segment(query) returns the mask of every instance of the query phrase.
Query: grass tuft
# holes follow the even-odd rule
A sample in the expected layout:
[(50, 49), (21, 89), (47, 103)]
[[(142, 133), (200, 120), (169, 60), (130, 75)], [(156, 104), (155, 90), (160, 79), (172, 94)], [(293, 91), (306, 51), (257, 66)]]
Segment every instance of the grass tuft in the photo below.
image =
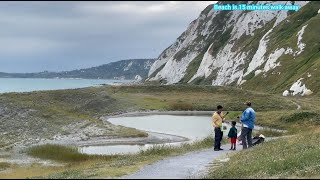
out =
[(281, 121), (284, 123), (295, 123), (308, 120), (312, 120), (314, 122), (320, 122), (320, 114), (319, 114), (312, 112), (297, 112), (288, 116), (281, 117), (280, 120)]
[(4, 170), (11, 167), (11, 164), (6, 162), (0, 162), (0, 170)]
[(182, 110), (180, 111), (188, 110), (192, 110), (194, 109), (192, 104), (191, 103), (179, 102), (174, 102), (176, 103), (171, 103), (170, 106), (172, 110)]
[(27, 154), (38, 158), (44, 159), (48, 159), (63, 162), (79, 162), (86, 161), (94, 159), (105, 159), (105, 160), (113, 158), (117, 156), (110, 156), (90, 155), (80, 153), (76, 147), (69, 147), (61, 145), (51, 144), (44, 144), (46, 145), (42, 145), (34, 146), (32, 147), (27, 150)]

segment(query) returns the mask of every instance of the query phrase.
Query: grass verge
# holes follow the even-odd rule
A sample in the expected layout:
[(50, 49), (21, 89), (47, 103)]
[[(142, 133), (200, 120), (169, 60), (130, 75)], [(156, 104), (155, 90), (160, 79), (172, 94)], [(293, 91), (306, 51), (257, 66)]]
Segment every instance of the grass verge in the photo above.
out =
[(302, 133), (293, 137), (280, 139), (264, 143), (251, 149), (239, 152), (231, 157), (230, 161), (219, 167), (213, 169), (206, 178), (211, 179), (225, 179), (229, 178), (234, 179), (248, 178), (252, 179), (257, 178), (293, 178), (320, 177), (320, 168), (319, 164), (320, 152), (320, 145), (319, 140), (320, 136), (320, 132), (312, 132), (308, 133)]
[[(251, 149), (245, 150), (231, 156), (228, 162), (212, 168), (210, 172), (206, 178), (213, 179), (226, 179), (251, 178), (249, 179), (260, 178), (320, 178), (320, 167), (318, 161), (320, 157), (320, 131), (319, 126), (320, 120), (320, 116), (317, 112), (311, 111), (298, 111), (296, 112), (284, 112), (270, 113), (272, 118), (262, 119), (262, 124), (273, 124), (274, 126), (281, 127), (288, 130), (288, 133), (294, 135), (276, 140), (270, 141), (254, 147)], [(281, 136), (281, 132), (265, 130), (259, 131), (268, 137)], [(262, 113), (259, 117), (265, 117), (267, 114)]]
[(47, 145), (35, 146), (29, 149), (28, 153), (38, 158), (54, 160), (60, 162), (66, 163), (66, 165), (62, 167), (44, 167), (39, 165), (35, 165), (30, 167), (21, 167), (14, 169), (10, 172), (1, 174), (1, 177), (6, 178), (73, 178), (112, 178), (126, 175), (135, 172), (145, 165), (150, 164), (167, 157), (181, 155), (193, 151), (209, 148), (213, 147), (213, 137), (208, 137), (203, 140), (192, 143), (191, 144), (185, 143), (180, 146), (155, 146), (152, 148), (142, 151), (138, 154), (126, 155), (91, 155), (81, 154), (74, 148), (57, 145)]
[(11, 167), (11, 164), (6, 162), (0, 162), (0, 171), (3, 170), (5, 170)]
[(44, 145), (40, 145), (32, 147), (28, 149), (27, 154), (36, 157), (43, 159), (48, 159), (63, 162), (79, 162), (97, 159), (101, 159), (106, 160), (116, 157), (117, 156), (106, 156), (90, 155), (79, 153), (78, 149), (75, 147), (69, 147), (61, 145), (50, 144), (46, 144)]

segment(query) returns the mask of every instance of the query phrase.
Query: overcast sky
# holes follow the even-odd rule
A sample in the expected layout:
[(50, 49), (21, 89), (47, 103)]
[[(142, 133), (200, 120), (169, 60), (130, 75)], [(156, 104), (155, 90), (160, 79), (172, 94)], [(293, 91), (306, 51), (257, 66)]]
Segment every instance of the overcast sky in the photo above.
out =
[(20, 2), (0, 2), (0, 72), (24, 72), (55, 71), (70, 70), (95, 66), (119, 60), (138, 58), (157, 58), (162, 51), (174, 42), (179, 35), (184, 31), (192, 20), (196, 19), (202, 10), (207, 6), (216, 1), (183, 2), (167, 1), (114, 2), (88, 2), (90, 1), (68, 2)]

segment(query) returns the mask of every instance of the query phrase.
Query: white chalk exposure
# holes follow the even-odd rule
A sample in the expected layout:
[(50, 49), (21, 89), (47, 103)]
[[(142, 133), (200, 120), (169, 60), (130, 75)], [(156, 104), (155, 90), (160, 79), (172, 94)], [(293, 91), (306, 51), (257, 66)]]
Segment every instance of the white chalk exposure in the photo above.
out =
[(263, 72), (262, 70), (256, 70), (255, 72), (255, 76), (256, 76)]
[[(246, 73), (242, 76), (246, 76), (249, 74), (254, 70), (260, 66), (265, 62), (265, 60), (264, 56), (267, 50), (267, 44), (269, 40), (267, 39), (269, 34), (271, 33), (274, 27), (275, 27), (284, 20), (287, 16), (287, 11), (272, 11), (276, 14), (271, 13), (267, 14), (268, 16), (266, 17), (272, 17), (271, 20), (275, 17), (277, 18), (276, 21), (273, 26), (260, 40), (258, 48), (251, 61), (249, 64), (249, 66)], [(280, 3), (278, 2), (274, 3), (271, 4), (273, 4)], [(253, 12), (255, 12), (254, 10)], [(268, 12), (267, 10), (266, 12)]]
[[(261, 39), (259, 43), (259, 47), (250, 63), (246, 73), (243, 75), (245, 76), (249, 74), (254, 70), (263, 64), (265, 61), (264, 55), (265, 55), (267, 48), (267, 44), (269, 40), (267, 39), (269, 34), (271, 33), (274, 27), (275, 27), (287, 17), (287, 11), (280, 11), (277, 16), (277, 19), (272, 29), (269, 30)], [(305, 44), (301, 43), (302, 36), (305, 26), (301, 32), (299, 31), (301, 35), (300, 41), (298, 41), (298, 43), (302, 49), (300, 49), (301, 51), (297, 52), (300, 54), (305, 46)], [(298, 2), (296, 0), (296, 4), (301, 6), (302, 7), (308, 3), (310, 1)], [(264, 69), (268, 71), (271, 68), (277, 67), (275, 66), (270, 66), (270, 64), (266, 63), (268, 64)], [(285, 54), (288, 54), (293, 53), (293, 50), (288, 48), (286, 52), (285, 50)], [(280, 56), (278, 58), (282, 55), (283, 52), (282, 48), (276, 55), (279, 55), (281, 51), (282, 52)], [(272, 58), (275, 59), (276, 56)], [(276, 54), (272, 55), (274, 56)]]
[(164, 78), (167, 82), (167, 84), (171, 84), (179, 82), (183, 77), (185, 74), (185, 72), (189, 63), (190, 63), (189, 61), (195, 58), (198, 54), (194, 53), (190, 53), (179, 61), (177, 61), (172, 58), (167, 62), (165, 66), (152, 80), (155, 80)]
[(149, 68), (153, 65), (152, 61), (149, 60), (145, 62), (144, 65), (144, 69), (151, 69)]
[(280, 11), (277, 16), (276, 22), (274, 23), (273, 28), (275, 27), (285, 19), (288, 17), (288, 11)]
[[(210, 32), (210, 28), (212, 25), (213, 19), (215, 18), (219, 11), (213, 11), (213, 9), (211, 9), (208, 15), (208, 17), (210, 17), (209, 21), (208, 19), (208, 23), (206, 23), (206, 25), (202, 32), (201, 33), (202, 36), (205, 36), (209, 34)], [(208, 36), (207, 37), (208, 39)]]
[[(241, 75), (237, 83), (239, 85), (243, 84), (246, 81), (242, 81), (242, 78), (247, 75), (260, 66), (265, 62), (264, 56), (266, 52), (267, 48), (267, 44), (269, 40), (267, 39), (269, 34), (271, 33), (274, 27), (275, 27), (285, 19), (287, 18), (287, 11), (280, 11), (277, 15), (276, 20), (273, 26), (273, 28), (268, 31), (261, 39), (259, 43), (259, 47), (250, 63), (246, 73), (243, 75)], [(269, 63), (267, 61), (267, 63), (264, 69), (268, 71), (272, 68), (276, 67), (281, 64), (274, 64), (273, 61), (275, 62), (283, 53), (283, 49), (281, 49), (281, 51), (276, 52), (268, 57)], [(298, 2), (296, 0), (295, 4), (300, 5), (300, 7), (302, 7), (308, 3), (310, 1)], [(272, 2), (272, 4), (282, 3), (284, 2)], [(254, 73), (257, 75), (262, 72), (258, 71)], [(290, 53), (290, 49), (289, 49), (284, 53)], [(291, 52), (293, 52), (292, 50), (291, 48)], [(287, 3), (289, 2), (288, 0)]]
[(275, 52), (270, 54), (268, 58), (264, 68), (264, 72), (268, 72), (269, 70), (273, 69), (278, 66), (280, 66), (280, 62), (276, 63), (278, 59), (279, 58), (280, 58), (285, 51), (285, 50), (286, 49), (283, 48), (275, 50)]
[(240, 83), (237, 84), (241, 85), (247, 81), (245, 80), (241, 80)]
[(153, 64), (150, 68), (148, 75), (148, 76), (152, 75), (155, 71), (168, 61), (176, 52), (177, 47), (180, 42), (177, 40), (176, 42), (163, 52), (160, 56)]
[[(293, 96), (298, 95), (304, 96), (307, 95), (311, 95), (313, 92), (309, 89), (306, 87), (306, 85), (302, 82), (303, 78), (301, 78), (295, 82), (291, 87), (289, 90), (289, 91), (287, 90), (283, 92), (283, 96), (288, 96), (289, 94)], [(288, 94), (287, 92), (288, 91)]]
[[(151, 67), (149, 71), (148, 76), (152, 75), (156, 70), (166, 63), (178, 52), (183, 48), (187, 46), (194, 37), (195, 39), (195, 32), (198, 26), (199, 19), (190, 23), (187, 29), (176, 41), (176, 42), (166, 49), (159, 57), (154, 63)], [(153, 78), (149, 80), (155, 80), (157, 79)]]
[(287, 48), (287, 51), (286, 49), (285, 54), (294, 54), (294, 53), (293, 49), (289, 48)]
[(131, 67), (133, 64), (132, 60), (124, 69), (124, 71), (128, 71)]
[(306, 96), (313, 94), (313, 93), (310, 89), (306, 89), (308, 90), (305, 90), (304, 95), (308, 95)]
[[(279, 12), (280, 11), (250, 11), (246, 13), (242, 13), (238, 20), (236, 22), (232, 31), (233, 37), (232, 39), (238, 39), (244, 34), (253, 36), (256, 29), (260, 29), (261, 28), (268, 22), (275, 18)], [(237, 14), (238, 16), (239, 11), (234, 11), (236, 16)], [(259, 2), (256, 4), (264, 3), (266, 2), (257, 1)], [(269, 4), (271, 3), (267, 3), (265, 4)]]
[[(231, 48), (229, 48), (227, 47), (229, 46), (225, 46), (227, 51), (227, 48), (230, 51), (225, 54), (223, 52), (220, 57), (219, 54), (215, 60), (213, 61), (219, 63), (224, 62), (222, 66), (219, 70), (217, 74), (217, 76), (215, 80), (213, 80), (212, 85), (220, 86), (221, 85), (226, 85), (230, 84), (237, 79), (243, 74), (243, 70), (238, 68), (240, 65), (244, 63), (244, 58), (246, 57), (246, 53), (240, 53), (236, 55), (236, 54), (231, 52)], [(215, 64), (212, 65), (215, 66)]]
[(244, 70), (239, 70), (239, 66), (244, 63), (244, 59), (247, 55), (244, 53), (239, 53), (237, 54), (231, 51), (233, 44), (227, 44), (217, 55), (216, 57), (212, 57), (210, 53), (209, 52), (212, 45), (210, 47), (205, 54), (203, 59), (197, 72), (191, 79), (189, 82), (193, 81), (195, 78), (199, 77), (203, 77), (207, 78), (212, 72), (214, 70), (219, 69), (216, 76), (216, 79), (213, 80), (212, 85), (218, 85), (216, 86), (229, 84), (231, 83), (242, 75), (243, 71)]
[(308, 24), (304, 26), (303, 26), (300, 31), (295, 35), (298, 36), (297, 45), (299, 49), (300, 50), (294, 51), (293, 50), (293, 49), (289, 47), (287, 49), (285, 52), (285, 54), (292, 54), (290, 55), (296, 56), (302, 53), (306, 45), (306, 44), (301, 41), (302, 40), (302, 36), (304, 33), (305, 29), (308, 25)]
[(266, 52), (267, 48), (267, 44), (268, 40), (266, 39), (269, 34), (270, 34), (273, 29), (270, 29), (261, 39), (259, 43), (259, 45), (258, 49), (252, 59), (250, 63), (246, 73), (243, 75), (245, 76), (249, 74), (258, 67), (262, 65), (265, 61), (264, 60), (264, 56)]
[[(238, 19), (243, 12), (244, 11), (234, 11), (230, 12), (232, 13), (230, 18), (227, 20), (226, 24), (226, 28), (224, 28), (223, 32), (228, 28), (233, 26), (238, 20)], [(233, 31), (232, 33), (234, 33)]]
[(307, 45), (301, 42), (303, 33), (304, 33), (305, 29), (307, 26), (306, 24), (305, 26), (303, 26), (299, 32), (298, 32), (296, 36), (298, 36), (298, 40), (297, 45), (299, 49), (299, 51), (295, 53), (298, 55), (302, 52), (303, 52), (303, 50), (305, 47)]
[(142, 81), (143, 78), (139, 75), (136, 75), (135, 77), (135, 81), (138, 82)]
[(290, 91), (286, 90), (283, 92), (283, 96), (287, 96), (291, 94), (288, 92)]
[(210, 67), (213, 63), (211, 60), (212, 58), (212, 56), (209, 51), (210, 51), (213, 44), (211, 44), (208, 49), (204, 55), (203, 60), (202, 60), (200, 65), (198, 69), (196, 74), (190, 79), (188, 83), (192, 82), (195, 78), (199, 77), (203, 77), (204, 76), (206, 78), (211, 74), (212, 70)]
[[(214, 69), (220, 68), (217, 74), (217, 78), (213, 81), (212, 85), (226, 85), (231, 83), (238, 78), (238, 84), (242, 83), (243, 70), (238, 69), (240, 65), (244, 64), (245, 53), (233, 52), (231, 50), (233, 47), (233, 43), (231, 44), (227, 44), (223, 49), (219, 51), (216, 57), (212, 57), (208, 52), (209, 48), (204, 56), (202, 61), (196, 74), (191, 78), (190, 82), (198, 77), (203, 77), (207, 78), (211, 74)], [(255, 30), (264, 27), (262, 26), (276, 17), (277, 17), (276, 22), (274, 25), (275, 26), (282, 21), (287, 17), (287, 12), (277, 11), (253, 11), (246, 13), (239, 11), (233, 11), (231, 17), (227, 22), (227, 28), (233, 25), (232, 21), (236, 22), (231, 33), (232, 34), (231, 41), (239, 39), (243, 34), (249, 35), (253, 36)], [(265, 35), (260, 42), (258, 50), (250, 64), (249, 71), (246, 75), (253, 71), (255, 69), (260, 66), (265, 62), (263, 56), (265, 54), (267, 47), (267, 40), (265, 40), (266, 36), (273, 30), (269, 30)], [(258, 4), (263, 3), (275, 3), (273, 2), (258, 2)]]

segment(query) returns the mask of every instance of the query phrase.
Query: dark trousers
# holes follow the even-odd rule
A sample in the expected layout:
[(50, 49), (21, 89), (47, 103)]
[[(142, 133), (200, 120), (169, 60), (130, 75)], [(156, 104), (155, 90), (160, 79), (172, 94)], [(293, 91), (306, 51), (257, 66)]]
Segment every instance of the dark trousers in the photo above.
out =
[(221, 143), (223, 135), (223, 133), (220, 128), (216, 128), (214, 129), (215, 133), (215, 136), (214, 149), (221, 149)]
[[(252, 147), (252, 129), (244, 127), (245, 128), (242, 128), (240, 137), (242, 142), (243, 148), (243, 149), (247, 149), (249, 146), (249, 148)], [(247, 145), (248, 143), (248, 147)]]

